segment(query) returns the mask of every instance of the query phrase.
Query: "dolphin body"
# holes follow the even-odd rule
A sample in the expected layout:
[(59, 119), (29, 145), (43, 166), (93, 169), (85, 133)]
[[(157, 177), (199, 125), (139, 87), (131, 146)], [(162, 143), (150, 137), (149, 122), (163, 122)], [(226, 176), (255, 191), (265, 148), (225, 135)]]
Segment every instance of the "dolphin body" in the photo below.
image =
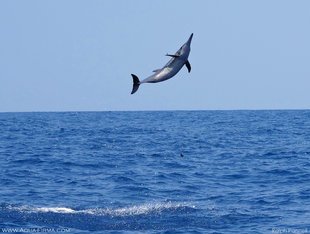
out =
[(166, 56), (168, 56), (172, 57), (170, 60), (163, 68), (154, 70), (155, 73), (147, 78), (141, 81), (139, 79), (136, 75), (132, 74), (131, 75), (133, 79), (133, 86), (131, 94), (134, 94), (138, 89), (140, 85), (140, 84), (147, 83), (155, 83), (164, 81), (171, 78), (176, 75), (183, 66), (185, 64), (189, 73), (191, 70), (191, 66), (188, 60), (189, 55), (190, 51), (190, 45), (192, 40), (193, 34), (194, 33), (192, 33), (187, 41), (174, 55), (166, 54)]

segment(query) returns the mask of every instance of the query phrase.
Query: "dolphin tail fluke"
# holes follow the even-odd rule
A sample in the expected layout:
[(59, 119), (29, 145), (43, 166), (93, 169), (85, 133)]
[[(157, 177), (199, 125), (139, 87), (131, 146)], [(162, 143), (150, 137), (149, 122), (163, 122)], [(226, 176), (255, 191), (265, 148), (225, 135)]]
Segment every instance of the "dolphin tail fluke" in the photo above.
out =
[(134, 94), (138, 89), (140, 85), (140, 82), (137, 76), (133, 74), (131, 74), (131, 75), (133, 79), (133, 86), (131, 94)]

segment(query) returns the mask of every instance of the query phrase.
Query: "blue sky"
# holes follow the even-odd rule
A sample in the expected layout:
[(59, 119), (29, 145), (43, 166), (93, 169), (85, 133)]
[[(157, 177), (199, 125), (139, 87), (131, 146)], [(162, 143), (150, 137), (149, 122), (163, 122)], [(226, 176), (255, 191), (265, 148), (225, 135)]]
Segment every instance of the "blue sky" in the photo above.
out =
[[(0, 0), (0, 111), (82, 111), (131, 110), (206, 110), (239, 109), (310, 109), (310, 1), (261, 0), (245, 1), (235, 0), (207, 1), (169, 0), (149, 1), (127, 0), (103, 1), (56, 0), (50, 1), (8, 1)], [(185, 67), (173, 78), (162, 83), (141, 85), (137, 93), (130, 95), (132, 87), (131, 72), (143, 79), (152, 74), (152, 70), (162, 67), (169, 59), (165, 53), (175, 53), (188, 38), (191, 33), (194, 33), (189, 60), (193, 69), (189, 74)]]

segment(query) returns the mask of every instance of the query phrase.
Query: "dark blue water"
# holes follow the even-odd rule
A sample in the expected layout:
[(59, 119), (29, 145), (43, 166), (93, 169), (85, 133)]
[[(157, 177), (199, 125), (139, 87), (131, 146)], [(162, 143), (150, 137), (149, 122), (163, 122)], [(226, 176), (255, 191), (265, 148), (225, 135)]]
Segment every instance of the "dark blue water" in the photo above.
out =
[(151, 112), (88, 112), (46, 113), (0, 113), (0, 231), (41, 232), (73, 232), (122, 233), (139, 231), (145, 233), (299, 233), (310, 232), (310, 111), (173, 111)]

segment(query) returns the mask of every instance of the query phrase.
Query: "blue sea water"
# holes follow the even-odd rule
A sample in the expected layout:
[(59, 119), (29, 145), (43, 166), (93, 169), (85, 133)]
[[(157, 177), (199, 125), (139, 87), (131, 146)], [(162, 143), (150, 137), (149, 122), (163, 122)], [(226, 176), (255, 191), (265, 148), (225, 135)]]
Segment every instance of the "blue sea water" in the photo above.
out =
[(0, 113), (0, 232), (9, 232), (133, 233), (310, 233), (310, 110), (293, 110), (291, 111), (162, 111), (140, 112), (74, 112), (52, 113)]

